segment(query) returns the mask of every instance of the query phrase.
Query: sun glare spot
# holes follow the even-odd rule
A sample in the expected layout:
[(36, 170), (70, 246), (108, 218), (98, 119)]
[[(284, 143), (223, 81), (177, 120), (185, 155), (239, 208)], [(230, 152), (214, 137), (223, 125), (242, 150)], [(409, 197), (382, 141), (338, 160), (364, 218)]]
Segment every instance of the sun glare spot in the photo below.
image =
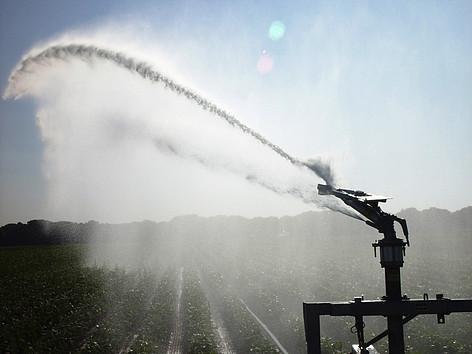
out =
[(257, 71), (262, 75), (263, 75), (270, 73), (273, 69), (274, 65), (274, 61), (272, 57), (266, 52), (268, 51), (263, 50), (258, 60), (257, 65)]
[(283, 37), (285, 33), (285, 24), (280, 21), (273, 21), (270, 26), (269, 28), (268, 35), (271, 40), (276, 41), (277, 41)]

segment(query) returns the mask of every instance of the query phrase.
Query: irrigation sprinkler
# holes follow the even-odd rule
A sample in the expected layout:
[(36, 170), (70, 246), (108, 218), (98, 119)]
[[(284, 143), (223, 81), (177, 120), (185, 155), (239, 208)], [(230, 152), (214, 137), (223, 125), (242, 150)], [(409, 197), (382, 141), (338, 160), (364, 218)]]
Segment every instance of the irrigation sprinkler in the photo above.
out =
[[(379, 248), (380, 263), (385, 272), (385, 287), (386, 295), (379, 300), (366, 300), (362, 297), (357, 297), (348, 302), (338, 302), (334, 303), (324, 302), (303, 303), (305, 333), (308, 354), (321, 354), (320, 316), (324, 315), (335, 316), (354, 316), (355, 323), (353, 327), (356, 331), (359, 345), (353, 345), (351, 353), (371, 354), (377, 352), (373, 346), (378, 340), (388, 336), (389, 354), (405, 354), (404, 344), (403, 325), (419, 315), (426, 314), (436, 314), (438, 323), (445, 324), (445, 315), (455, 312), (472, 312), (472, 299), (449, 299), (438, 293), (435, 299), (429, 299), (428, 294), (424, 294), (422, 299), (410, 299), (401, 293), (401, 276), (400, 271), (404, 261), (406, 246), (410, 246), (408, 230), (406, 220), (385, 212), (379, 207), (379, 202), (387, 202), (387, 197), (371, 195), (361, 191), (345, 189), (337, 189), (328, 185), (318, 185), (318, 194), (323, 195), (332, 195), (340, 199), (366, 218), (366, 224), (377, 229), (379, 233), (383, 234), (383, 238), (372, 244), (375, 258)], [(387, 329), (370, 340), (365, 340), (363, 316), (383, 316), (387, 318)], [(398, 238), (394, 228), (394, 222), (399, 222), (405, 239)]]

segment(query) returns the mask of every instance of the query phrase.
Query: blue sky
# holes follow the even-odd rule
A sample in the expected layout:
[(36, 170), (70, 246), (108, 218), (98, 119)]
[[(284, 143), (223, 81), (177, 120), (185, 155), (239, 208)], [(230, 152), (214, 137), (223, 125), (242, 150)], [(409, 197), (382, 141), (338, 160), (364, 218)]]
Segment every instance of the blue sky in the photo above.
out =
[[(116, 28), (131, 28), (138, 38), (157, 42), (182, 74), (238, 115), (243, 121), (294, 155), (303, 158), (323, 156), (332, 161), (342, 184), (394, 196), (391, 206), (392, 210), (410, 207), (425, 208), (433, 206), (455, 210), (471, 204), (472, 152), (472, 3), (468, 1), (369, 2), (171, 1), (1, 1), (0, 6), (0, 78), (2, 89), (6, 86), (9, 73), (24, 53), (38, 42), (71, 30), (95, 28), (110, 24)], [(0, 100), (0, 223), (50, 216), (43, 209), (47, 195), (47, 181), (41, 164), (44, 148), (35, 120), (36, 105), (30, 98), (17, 101)], [(263, 50), (274, 60), (274, 69), (262, 76), (255, 66)], [(285, 36), (273, 42), (267, 34), (271, 21), (282, 21), (286, 28)], [(291, 213), (291, 209), (281, 208), (279, 213)], [(259, 209), (248, 214), (260, 215)], [(227, 213), (223, 205), (220, 213)]]

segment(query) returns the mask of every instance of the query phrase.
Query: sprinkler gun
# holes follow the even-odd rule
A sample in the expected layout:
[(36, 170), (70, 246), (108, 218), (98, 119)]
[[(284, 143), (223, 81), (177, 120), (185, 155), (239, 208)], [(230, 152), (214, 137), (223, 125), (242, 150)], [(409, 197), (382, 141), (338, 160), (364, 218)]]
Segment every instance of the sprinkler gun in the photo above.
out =
[(366, 224), (377, 229), (381, 233), (390, 233), (393, 229), (393, 222), (396, 221), (401, 225), (402, 231), (406, 239), (406, 244), (410, 247), (408, 229), (406, 220), (391, 214), (385, 213), (378, 205), (379, 202), (386, 202), (390, 197), (369, 194), (364, 191), (336, 188), (334, 186), (318, 184), (318, 195), (332, 195), (342, 200), (346, 204), (354, 209), (366, 218)]

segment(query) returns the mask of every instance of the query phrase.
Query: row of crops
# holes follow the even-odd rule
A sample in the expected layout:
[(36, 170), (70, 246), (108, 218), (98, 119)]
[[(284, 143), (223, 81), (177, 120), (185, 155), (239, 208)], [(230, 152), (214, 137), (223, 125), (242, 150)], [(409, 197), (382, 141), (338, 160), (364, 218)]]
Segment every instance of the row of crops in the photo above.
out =
[(211, 301), (212, 311), (219, 314), (222, 319), (222, 324), (227, 332), (229, 337), (232, 348), (235, 352), (242, 353), (277, 353), (279, 350), (246, 309), (241, 300), (219, 272), (199, 264), (202, 284)]
[[(290, 285), (286, 289), (291, 296), (297, 295), (297, 287), (290, 288), (293, 277), (281, 278), (277, 268), (268, 271), (246, 259), (244, 263), (227, 267), (228, 262), (222, 262), (217, 252), (206, 252), (200, 249), (198, 265), (201, 269), (202, 278), (207, 294), (213, 294), (216, 309), (222, 313), (225, 325), (233, 338), (237, 338), (235, 345), (236, 352), (251, 352), (270, 353), (282, 351), (256, 322), (246, 309), (247, 305), (261, 320), (282, 345), (284, 349), (291, 353), (306, 353), (306, 347), (303, 318), (301, 312), (302, 299), (298, 301), (291, 299), (291, 310), (281, 299), (281, 285)], [(323, 353), (344, 353), (342, 343), (325, 336), (322, 340)], [(270, 283), (269, 278), (278, 282)], [(257, 262), (261, 262), (260, 258)]]
[(184, 281), (181, 301), (182, 307), (182, 314), (183, 340), (182, 351), (185, 353), (218, 353), (217, 343), (217, 339), (213, 324), (209, 305), (207, 301), (204, 293), (200, 285), (200, 281), (197, 274), (191, 271), (185, 271), (183, 279)]

